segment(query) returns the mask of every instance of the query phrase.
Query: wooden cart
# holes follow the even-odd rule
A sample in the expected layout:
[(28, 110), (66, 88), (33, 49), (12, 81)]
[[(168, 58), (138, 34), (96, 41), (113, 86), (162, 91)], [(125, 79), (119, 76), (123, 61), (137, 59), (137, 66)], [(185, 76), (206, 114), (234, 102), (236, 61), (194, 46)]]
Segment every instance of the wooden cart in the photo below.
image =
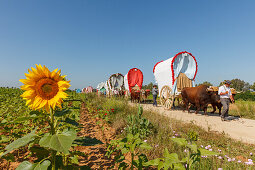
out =
[(195, 58), (191, 53), (185, 51), (177, 54), (175, 56), (164, 61), (159, 62), (154, 66), (153, 71), (155, 78), (156, 82), (158, 85), (160, 101), (161, 105), (166, 109), (171, 109), (173, 105), (175, 99), (180, 99), (181, 95), (181, 90), (186, 87), (192, 87), (194, 86), (194, 82), (197, 72), (197, 62)]

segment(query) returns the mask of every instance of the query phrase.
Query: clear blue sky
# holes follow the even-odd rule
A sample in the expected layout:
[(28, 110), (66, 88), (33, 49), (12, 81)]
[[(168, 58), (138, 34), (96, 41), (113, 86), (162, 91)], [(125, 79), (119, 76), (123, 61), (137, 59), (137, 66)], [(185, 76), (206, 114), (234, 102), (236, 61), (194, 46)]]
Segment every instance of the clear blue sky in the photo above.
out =
[(89, 85), (95, 86), (102, 81), (106, 81), (111, 74), (119, 72), (125, 75), (131, 68), (136, 67), (142, 70), (144, 74), (144, 85), (154, 81), (152, 70), (155, 63), (173, 56), (180, 51), (189, 51), (196, 57), (198, 64), (198, 71), (196, 83), (208, 81), (217, 86), (221, 80), (239, 78), (250, 83), (255, 82), (255, 53), (255, 0), (237, 0), (167, 0), (163, 1), (159, 0), (79, 0), (72, 1), (68, 0), (0, 0), (0, 86), (18, 86), (23, 85), (17, 80), (25, 78), (24, 74), (28, 68), (33, 67), (37, 64), (46, 65), (51, 70), (58, 68), (62, 69), (62, 74), (66, 74), (72, 85), (71, 89), (85, 87)]

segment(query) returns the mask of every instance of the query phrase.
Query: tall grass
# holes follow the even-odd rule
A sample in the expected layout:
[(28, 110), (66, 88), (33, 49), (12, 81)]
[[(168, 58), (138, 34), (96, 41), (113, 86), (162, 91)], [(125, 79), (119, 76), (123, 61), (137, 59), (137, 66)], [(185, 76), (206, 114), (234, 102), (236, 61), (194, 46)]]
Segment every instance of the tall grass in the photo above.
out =
[(230, 107), (230, 115), (243, 117), (244, 118), (255, 119), (255, 101), (247, 101), (239, 100), (234, 103), (236, 104), (231, 104)]

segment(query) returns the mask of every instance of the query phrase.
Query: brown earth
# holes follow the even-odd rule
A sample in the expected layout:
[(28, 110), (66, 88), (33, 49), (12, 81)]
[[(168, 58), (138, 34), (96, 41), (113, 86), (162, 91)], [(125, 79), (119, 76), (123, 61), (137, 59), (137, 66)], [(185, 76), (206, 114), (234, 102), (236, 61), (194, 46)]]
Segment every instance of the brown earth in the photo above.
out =
[[(79, 137), (84, 137), (93, 139), (98, 140), (102, 142), (102, 144), (98, 144), (93, 146), (79, 146), (75, 147), (75, 149), (84, 153), (89, 157), (86, 158), (84, 157), (79, 160), (80, 166), (84, 166), (84, 165), (88, 166), (93, 169), (107, 169), (111, 167), (114, 163), (113, 159), (109, 158), (108, 159), (105, 155), (107, 148), (106, 144), (107, 145), (111, 140), (115, 139), (115, 129), (112, 128), (106, 124), (104, 124), (104, 130), (103, 132), (101, 128), (102, 124), (97, 125), (97, 123), (98, 119), (94, 118), (92, 118), (92, 115), (88, 114), (88, 112), (85, 107), (81, 108), (83, 109), (80, 115), (80, 124), (82, 125), (82, 129), (81, 130), (78, 134)], [(102, 122), (101, 119), (100, 122)]]

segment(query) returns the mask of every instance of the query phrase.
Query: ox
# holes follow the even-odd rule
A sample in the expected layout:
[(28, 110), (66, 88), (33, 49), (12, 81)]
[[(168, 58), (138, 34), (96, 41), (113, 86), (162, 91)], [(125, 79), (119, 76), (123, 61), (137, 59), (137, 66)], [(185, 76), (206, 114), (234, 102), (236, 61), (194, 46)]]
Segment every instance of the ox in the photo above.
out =
[[(210, 87), (209, 89), (208, 87), (208, 91), (213, 91), (214, 94), (211, 96), (211, 104), (213, 108), (213, 111), (210, 113), (214, 113), (216, 110), (216, 106), (219, 110), (219, 115), (221, 115), (221, 110), (223, 105), (221, 104), (220, 100), (220, 96), (218, 94), (218, 87), (216, 91), (212, 90), (214, 89)], [(236, 93), (235, 89), (231, 88), (231, 90), (233, 98), (235, 98), (233, 97), (237, 94)], [(230, 101), (231, 103), (233, 102), (231, 101)]]
[(131, 92), (131, 102), (135, 102), (137, 100), (138, 103), (140, 103), (140, 94), (141, 92), (137, 90), (132, 89)]
[(150, 94), (150, 90), (148, 89), (144, 90), (143, 88), (141, 91), (141, 97), (140, 95), (141, 100), (145, 103), (145, 102), (147, 98)]
[(183, 111), (186, 109), (190, 114), (189, 105), (189, 104), (193, 104), (196, 108), (196, 114), (198, 113), (200, 109), (203, 109), (204, 113), (204, 114), (208, 114), (206, 112), (208, 104), (212, 103), (212, 100), (215, 98), (216, 101), (216, 94), (208, 89), (208, 86), (204, 85), (199, 85), (201, 86), (193, 87), (188, 87), (184, 88), (181, 92), (182, 100), (183, 98), (184, 106)]

